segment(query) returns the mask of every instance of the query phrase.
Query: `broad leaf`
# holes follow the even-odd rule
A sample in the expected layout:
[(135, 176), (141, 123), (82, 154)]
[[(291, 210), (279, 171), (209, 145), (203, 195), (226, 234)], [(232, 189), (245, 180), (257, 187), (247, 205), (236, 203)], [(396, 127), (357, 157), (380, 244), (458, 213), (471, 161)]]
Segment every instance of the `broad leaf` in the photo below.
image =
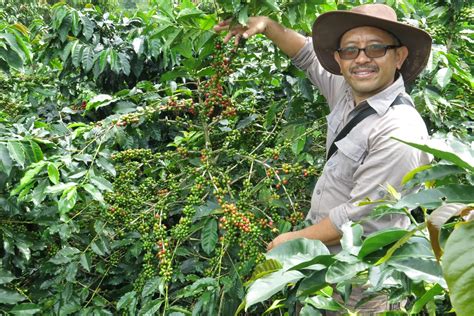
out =
[(2, 268), (0, 268), (0, 284), (5, 284), (10, 282), (16, 278), (11, 272)]
[(212, 253), (217, 243), (218, 237), (217, 229), (218, 227), (217, 222), (215, 219), (211, 218), (206, 224), (202, 230), (201, 235), (201, 246), (204, 251), (208, 254)]
[(33, 315), (41, 312), (41, 306), (36, 304), (30, 303), (24, 303), (22, 304), (17, 305), (13, 308), (8, 312), (15, 315)]
[(337, 312), (338, 311), (342, 311), (343, 309), (342, 307), (335, 299), (322, 296), (316, 296), (305, 299), (305, 302), (313, 306), (318, 309), (333, 311)]
[(421, 258), (405, 258), (401, 259), (393, 259), (387, 262), (387, 264), (393, 267), (397, 270), (405, 274), (411, 279), (416, 282), (422, 282), (420, 281), (435, 283), (439, 283), (441, 286), (446, 287), (446, 283), (442, 276), (442, 272), (440, 266), (436, 260), (428, 260)]
[(407, 195), (397, 202), (393, 207), (397, 209), (405, 208), (413, 209), (420, 206), (431, 209), (436, 208), (446, 203), (461, 203), (468, 204), (474, 202), (474, 186), (457, 184), (453, 184), (442, 186), (432, 189), (425, 190)]
[(410, 311), (410, 314), (418, 314), (422, 312), (424, 306), (428, 303), (433, 300), (435, 296), (439, 295), (443, 292), (443, 288), (438, 284), (436, 284), (424, 294), (417, 300), (415, 302), (412, 307)]
[(41, 162), (33, 164), (30, 167), (21, 179), (19, 185), (14, 189), (11, 191), (11, 195), (15, 195), (19, 193), (25, 188), (33, 182), (36, 175), (40, 173), (46, 163), (45, 161), (41, 161)]
[(48, 166), (47, 171), (48, 169), (48, 176), (51, 182), (56, 185), (57, 184), (59, 183), (60, 177), (59, 171), (55, 164), (53, 163), (49, 163)]
[(449, 137), (443, 138), (433, 138), (429, 140), (424, 144), (419, 144), (405, 141), (398, 139), (397, 140), (431, 154), (438, 158), (446, 160), (451, 162), (460, 167), (474, 172), (474, 148), (463, 143), (453, 137)]
[(16, 141), (11, 141), (7, 143), (7, 147), (11, 158), (15, 161), (23, 168), (24, 168), (25, 164), (25, 158), (26, 160), (25, 154), (25, 150), (23, 146), (20, 142)]
[(266, 256), (267, 259), (274, 259), (278, 261), (282, 264), (285, 269), (289, 269), (297, 265), (314, 259), (314, 257), (322, 255), (329, 255), (329, 251), (325, 245), (319, 240), (315, 240), (305, 239), (301, 238), (288, 241), (271, 250)]
[(329, 283), (337, 283), (349, 280), (353, 278), (358, 273), (367, 269), (370, 265), (364, 262), (350, 263), (338, 261), (331, 265), (328, 269), (326, 275), (326, 281)]
[(22, 301), (26, 300), (26, 297), (14, 291), (0, 287), (0, 304), (8, 304), (12, 305)]
[(43, 160), (43, 153), (40, 146), (34, 141), (33, 140), (29, 140), (30, 144), (32, 153), (32, 157), (31, 157), (34, 162), (38, 162), (42, 160)]
[(441, 260), (442, 264), (443, 274), (447, 282), (450, 292), (450, 298), (457, 315), (466, 316), (474, 315), (474, 264), (474, 221), (458, 224), (447, 240), (444, 254)]
[(286, 271), (280, 270), (257, 280), (249, 287), (245, 300), (246, 300), (246, 309), (253, 305), (264, 301), (287, 286), (290, 283), (292, 283), (304, 277), (303, 273), (296, 271)]
[(389, 229), (381, 231), (376, 232), (370, 235), (364, 240), (358, 255), (361, 259), (365, 257), (369, 254), (381, 249), (382, 248), (397, 241), (409, 232), (407, 230), (396, 228), (392, 228), (394, 229)]

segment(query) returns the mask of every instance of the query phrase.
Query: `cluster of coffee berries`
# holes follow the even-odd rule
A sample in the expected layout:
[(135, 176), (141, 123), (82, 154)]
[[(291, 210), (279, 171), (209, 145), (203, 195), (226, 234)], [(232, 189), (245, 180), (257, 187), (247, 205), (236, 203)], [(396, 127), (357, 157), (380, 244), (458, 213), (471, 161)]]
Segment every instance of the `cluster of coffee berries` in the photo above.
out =
[(228, 75), (232, 72), (231, 67), (231, 63), (232, 57), (226, 53), (222, 42), (218, 40), (215, 44), (215, 53), (211, 56), (212, 60), (211, 65), (215, 72), (212, 76), (201, 88), (201, 93), (204, 97), (204, 111), (208, 117), (213, 117), (221, 114), (225, 117), (232, 117), (236, 115), (236, 110), (230, 97), (226, 95), (223, 85), (223, 82)]
[(299, 211), (297, 211), (292, 213), (291, 213), (287, 219), (292, 225), (292, 226), (296, 226), (298, 224), (302, 221), (304, 220), (304, 213)]
[(171, 97), (167, 99), (166, 103), (162, 108), (161, 106), (161, 110), (167, 110), (175, 112), (177, 116), (180, 112), (186, 112), (192, 115), (196, 115), (196, 108), (193, 100), (191, 99), (179, 99), (179, 100), (175, 97)]
[(159, 275), (163, 278), (165, 282), (169, 282), (171, 279), (173, 273), (172, 260), (172, 254), (169, 250), (169, 246), (170, 246), (168, 242), (160, 241), (159, 240), (156, 244), (157, 248), (157, 252), (156, 257), (158, 258), (159, 262)]

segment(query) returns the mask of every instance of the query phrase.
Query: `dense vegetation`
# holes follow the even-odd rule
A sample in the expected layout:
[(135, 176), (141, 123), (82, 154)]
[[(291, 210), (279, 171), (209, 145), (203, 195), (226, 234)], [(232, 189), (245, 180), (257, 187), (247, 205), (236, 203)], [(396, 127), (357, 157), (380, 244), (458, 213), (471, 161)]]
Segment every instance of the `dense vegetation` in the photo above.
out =
[(7, 314), (93, 314), (232, 315), (245, 309), (249, 315), (294, 313), (296, 306), (302, 307), (302, 315), (317, 315), (318, 310), (345, 311), (344, 303), (331, 298), (334, 284), (343, 297), (350, 289), (350, 282), (372, 282), (371, 293), (386, 293), (394, 301), (408, 300), (401, 313), (450, 313), (453, 307), (458, 315), (472, 315), (474, 268), (474, 223), (465, 217), (474, 204), (473, 93), (473, 8), (463, 1), (440, 1), (429, 4), (410, 0), (389, 1), (401, 18), (428, 30), (434, 37), (432, 58), (417, 82), (408, 88), (434, 137), (428, 144), (410, 144), (435, 155), (434, 164), (416, 170), (405, 177), (405, 189), (422, 184), (422, 192), (402, 197), (392, 186), (387, 188), (391, 195), (375, 209), (373, 217), (393, 212), (406, 212), (413, 221), (409, 230), (388, 230), (366, 237), (357, 223), (346, 227), (341, 254), (333, 255), (318, 241), (296, 240), (265, 254), (266, 243), (280, 233), (304, 227), (312, 189), (324, 163), (325, 101), (298, 70), (264, 37), (256, 36), (236, 49), (211, 30), (220, 19), (232, 17), (243, 24), (250, 15), (265, 14), (309, 35), (315, 15), (331, 10), (346, 9), (365, 1), (351, 1), (350, 5), (332, 1), (223, 1), (92, 1), (0, 1), (0, 258), (0, 312)]

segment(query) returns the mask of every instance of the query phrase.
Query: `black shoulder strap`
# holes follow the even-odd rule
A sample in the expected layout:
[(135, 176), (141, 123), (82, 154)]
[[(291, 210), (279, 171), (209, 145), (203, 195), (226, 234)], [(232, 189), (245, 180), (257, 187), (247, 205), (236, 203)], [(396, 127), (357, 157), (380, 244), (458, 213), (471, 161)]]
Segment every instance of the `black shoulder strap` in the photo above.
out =
[[(328, 152), (327, 159), (328, 161), (336, 151), (337, 147), (335, 143), (340, 140), (347, 136), (348, 133), (359, 123), (367, 117), (371, 115), (377, 113), (365, 100), (363, 104), (359, 105), (360, 109), (358, 113), (349, 121), (339, 133), (334, 140), (331, 145)], [(403, 104), (413, 104), (408, 98), (404, 97), (400, 94), (395, 99), (390, 106), (393, 106)]]

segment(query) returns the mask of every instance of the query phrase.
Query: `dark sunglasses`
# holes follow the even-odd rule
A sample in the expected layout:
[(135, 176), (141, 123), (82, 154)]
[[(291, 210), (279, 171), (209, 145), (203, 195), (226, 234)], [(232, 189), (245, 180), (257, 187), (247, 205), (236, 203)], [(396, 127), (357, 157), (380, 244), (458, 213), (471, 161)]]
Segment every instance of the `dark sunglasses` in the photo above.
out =
[(402, 47), (399, 45), (392, 45), (374, 44), (366, 47), (365, 48), (351, 47), (340, 48), (336, 50), (338, 53), (341, 59), (348, 60), (357, 58), (360, 53), (360, 51), (364, 51), (365, 55), (370, 58), (376, 58), (385, 56), (388, 49), (392, 49)]

